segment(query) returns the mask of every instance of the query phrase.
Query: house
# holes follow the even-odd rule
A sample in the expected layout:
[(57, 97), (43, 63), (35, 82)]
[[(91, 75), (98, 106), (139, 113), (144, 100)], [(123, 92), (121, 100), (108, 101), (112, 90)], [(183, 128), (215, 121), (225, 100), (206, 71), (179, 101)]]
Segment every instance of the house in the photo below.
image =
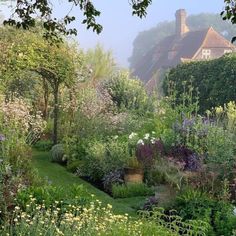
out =
[(150, 80), (156, 75), (159, 70), (163, 70), (174, 67), (180, 63), (192, 61), (215, 59), (220, 57), (226, 53), (236, 51), (236, 47), (232, 43), (225, 39), (222, 35), (215, 31), (212, 27), (204, 29), (197, 31), (190, 31), (186, 23), (186, 12), (183, 8), (176, 11), (176, 31), (174, 35), (169, 36), (164, 39), (159, 43), (152, 48), (139, 62), (137, 68), (134, 72), (134, 75), (138, 76), (141, 80), (148, 83), (152, 87), (155, 82)]

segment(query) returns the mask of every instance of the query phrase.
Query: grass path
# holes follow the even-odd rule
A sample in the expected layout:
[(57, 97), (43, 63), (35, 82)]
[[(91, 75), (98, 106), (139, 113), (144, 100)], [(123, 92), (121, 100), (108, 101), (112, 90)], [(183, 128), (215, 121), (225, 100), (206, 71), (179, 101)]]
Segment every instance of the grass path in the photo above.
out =
[(78, 177), (67, 171), (63, 166), (50, 162), (49, 157), (49, 153), (45, 152), (33, 151), (33, 165), (38, 171), (40, 177), (48, 179), (54, 186), (59, 186), (67, 188), (69, 186), (73, 184), (83, 185), (87, 190), (90, 194), (94, 194), (96, 198), (106, 204), (110, 203), (113, 207), (115, 213), (120, 214), (128, 213), (129, 215), (134, 216), (137, 214), (135, 209), (140, 203), (144, 201), (145, 198), (143, 197), (128, 198), (123, 201), (120, 199), (114, 199), (110, 196), (102, 191), (94, 187), (94, 186)]

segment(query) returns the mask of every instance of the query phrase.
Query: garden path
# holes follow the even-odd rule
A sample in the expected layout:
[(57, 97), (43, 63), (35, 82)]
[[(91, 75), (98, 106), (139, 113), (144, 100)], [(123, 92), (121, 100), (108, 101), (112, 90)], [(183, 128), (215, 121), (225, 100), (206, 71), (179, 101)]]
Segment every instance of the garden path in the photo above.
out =
[(62, 166), (58, 164), (50, 162), (50, 156), (49, 152), (35, 151), (34, 149), (33, 154), (33, 163), (34, 167), (38, 170), (39, 176), (50, 181), (52, 185), (57, 186), (61, 186), (65, 188), (74, 184), (83, 185), (87, 190), (91, 194), (95, 195), (95, 198), (101, 201), (105, 204), (111, 204), (113, 207), (115, 213), (119, 214), (123, 214), (127, 213), (132, 216), (136, 216), (136, 210), (140, 204), (145, 201), (145, 197), (138, 197), (122, 199), (115, 199), (110, 196), (104, 192), (98, 189), (89, 183), (69, 172)]

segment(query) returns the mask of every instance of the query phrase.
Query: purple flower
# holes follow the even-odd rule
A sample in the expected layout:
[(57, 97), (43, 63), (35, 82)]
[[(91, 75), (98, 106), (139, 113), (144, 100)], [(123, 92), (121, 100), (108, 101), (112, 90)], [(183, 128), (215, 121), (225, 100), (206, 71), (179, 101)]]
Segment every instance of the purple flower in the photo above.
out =
[(185, 118), (183, 121), (182, 126), (183, 129), (190, 128), (192, 128), (195, 122), (195, 119), (189, 119)]
[(3, 134), (0, 134), (0, 141), (5, 141), (6, 138), (5, 137)]
[(164, 153), (164, 146), (161, 140), (156, 140), (151, 143), (138, 144), (138, 145), (136, 149), (136, 156), (139, 162), (145, 167), (150, 167), (153, 165), (155, 157), (160, 156), (162, 156)]

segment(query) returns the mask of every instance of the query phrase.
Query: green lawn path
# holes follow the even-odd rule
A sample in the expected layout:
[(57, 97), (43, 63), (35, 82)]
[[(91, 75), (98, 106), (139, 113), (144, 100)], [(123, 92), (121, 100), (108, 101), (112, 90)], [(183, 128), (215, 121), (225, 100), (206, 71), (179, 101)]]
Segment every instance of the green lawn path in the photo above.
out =
[(119, 214), (123, 214), (127, 213), (131, 216), (136, 216), (136, 208), (145, 201), (145, 197), (138, 197), (122, 199), (114, 199), (110, 196), (102, 191), (94, 187), (94, 186), (78, 177), (67, 171), (63, 166), (50, 162), (50, 154), (46, 152), (40, 152), (33, 150), (33, 163), (34, 167), (38, 170), (39, 176), (45, 179), (46, 178), (55, 186), (61, 186), (66, 188), (74, 184), (83, 185), (87, 190), (91, 194), (95, 195), (95, 198), (101, 201), (105, 204), (111, 204), (113, 207), (115, 213)]

